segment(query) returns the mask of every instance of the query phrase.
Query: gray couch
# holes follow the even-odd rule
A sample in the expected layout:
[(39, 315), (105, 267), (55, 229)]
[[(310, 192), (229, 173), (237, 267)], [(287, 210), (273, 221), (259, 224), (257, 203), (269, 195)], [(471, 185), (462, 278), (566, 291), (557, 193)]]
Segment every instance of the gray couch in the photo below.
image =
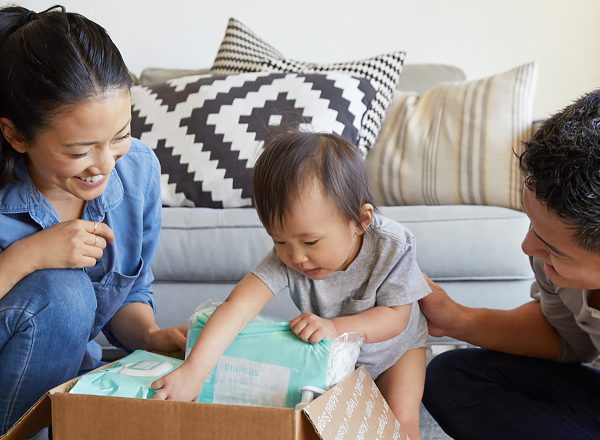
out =
[[(521, 252), (520, 243), (527, 230), (529, 222), (524, 213), (504, 208), (483, 206), (380, 206), (382, 214), (402, 223), (415, 234), (418, 248), (418, 259), (421, 269), (435, 280), (440, 282), (457, 301), (468, 305), (506, 309), (527, 302), (532, 276), (527, 257)], [(162, 326), (171, 326), (185, 323), (198, 304), (210, 298), (223, 299), (235, 284), (257, 263), (273, 244), (262, 228), (254, 208), (232, 209), (180, 208), (165, 207), (159, 248), (153, 267), (155, 278), (154, 289), (156, 297), (158, 323)], [(464, 80), (464, 73), (455, 67), (435, 65), (406, 65), (399, 86), (399, 90), (414, 90), (420, 92), (442, 81)], [(287, 294), (276, 296), (267, 307), (265, 314), (287, 318), (294, 316), (298, 312)], [(198, 72), (160, 69), (147, 69), (140, 77), (142, 84), (151, 84), (173, 77)], [(99, 336), (108, 358), (115, 355), (104, 338)], [(431, 343), (448, 342), (432, 339)]]

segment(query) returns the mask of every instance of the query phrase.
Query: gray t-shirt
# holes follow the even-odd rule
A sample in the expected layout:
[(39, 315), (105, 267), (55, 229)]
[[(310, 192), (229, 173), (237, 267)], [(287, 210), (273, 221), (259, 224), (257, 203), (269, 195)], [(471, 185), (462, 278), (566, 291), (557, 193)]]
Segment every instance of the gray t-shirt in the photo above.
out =
[(589, 292), (581, 289), (567, 289), (556, 286), (549, 280), (544, 270), (543, 262), (537, 258), (529, 257), (536, 279), (531, 290), (532, 297), (540, 301), (542, 312), (558, 333), (561, 339), (560, 353), (557, 360), (563, 362), (589, 361), (600, 355), (600, 311), (588, 305)]
[(417, 301), (430, 293), (430, 289), (424, 278), (416, 261), (416, 248), (414, 238), (401, 224), (376, 214), (371, 225), (366, 230), (361, 248), (356, 258), (345, 271), (332, 272), (325, 280), (312, 280), (283, 264), (276, 254), (274, 248), (251, 272), (262, 280), (275, 295), (288, 287), (292, 299), (301, 312), (310, 312), (327, 319), (356, 314), (377, 306), (395, 306), (413, 304), (408, 325), (400, 335), (379, 343), (363, 344), (358, 364), (366, 366), (374, 378), (393, 365), (407, 350), (425, 346), (427, 338), (427, 325), (418, 305)]

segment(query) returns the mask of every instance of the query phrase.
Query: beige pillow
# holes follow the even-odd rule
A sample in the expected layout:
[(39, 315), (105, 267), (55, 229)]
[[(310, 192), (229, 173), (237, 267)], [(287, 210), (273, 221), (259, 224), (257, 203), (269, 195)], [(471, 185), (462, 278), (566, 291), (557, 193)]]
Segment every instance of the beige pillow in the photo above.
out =
[(530, 63), (499, 74), (478, 80), (443, 83), (430, 89), (419, 96), (414, 92), (397, 92), (389, 108), (375, 147), (369, 154), (367, 160), (372, 189), (377, 202), (383, 205), (431, 205), (464, 204), (491, 205), (520, 209), (521, 176), (516, 154), (522, 151), (522, 142), (530, 137), (532, 132), (532, 107), (537, 71), (535, 63)]

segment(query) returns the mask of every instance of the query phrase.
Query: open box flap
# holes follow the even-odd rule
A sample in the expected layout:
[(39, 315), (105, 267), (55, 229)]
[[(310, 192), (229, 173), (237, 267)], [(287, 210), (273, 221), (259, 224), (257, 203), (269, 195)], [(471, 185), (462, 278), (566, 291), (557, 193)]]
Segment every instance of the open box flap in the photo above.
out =
[(50, 394), (57, 392), (64, 392), (72, 387), (77, 379), (73, 379), (54, 388), (46, 393), (22, 415), (20, 419), (4, 434), (0, 436), (0, 440), (21, 440), (26, 439), (51, 424), (51, 407)]
[(21, 440), (25, 439), (51, 424), (51, 410), (49, 393), (46, 393), (32, 406), (21, 417), (6, 433), (0, 436), (0, 440)]
[(400, 425), (383, 397), (365, 367), (359, 367), (354, 372), (303, 409), (318, 435), (324, 440), (343, 439), (367, 439), (371, 440), (384, 439), (404, 439), (406, 435), (400, 430)]

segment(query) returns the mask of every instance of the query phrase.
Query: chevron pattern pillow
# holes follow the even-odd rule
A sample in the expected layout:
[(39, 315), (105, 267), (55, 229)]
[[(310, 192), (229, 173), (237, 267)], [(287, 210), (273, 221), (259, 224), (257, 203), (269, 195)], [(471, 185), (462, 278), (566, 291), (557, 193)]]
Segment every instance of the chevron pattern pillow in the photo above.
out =
[(404, 51), (397, 51), (361, 60), (326, 64), (318, 64), (287, 59), (275, 48), (260, 38), (244, 24), (234, 18), (230, 18), (225, 34), (211, 69), (211, 73), (222, 74), (245, 72), (287, 72), (306, 73), (329, 72), (338, 71), (367, 79), (374, 85), (376, 92), (376, 97), (370, 104), (362, 124), (361, 136), (358, 140), (357, 145), (363, 156), (374, 146), (388, 106), (392, 98), (401, 73), (405, 55)]
[(259, 72), (229, 75), (201, 75), (176, 78), (156, 85), (132, 87), (132, 134), (154, 149), (162, 167), (161, 186), (163, 205), (219, 208), (252, 206), (251, 171), (270, 129), (275, 125), (283, 124), (306, 130), (333, 133), (343, 136), (355, 145), (364, 135), (362, 121), (376, 95), (375, 87), (370, 81), (338, 72), (320, 74), (274, 73)]

